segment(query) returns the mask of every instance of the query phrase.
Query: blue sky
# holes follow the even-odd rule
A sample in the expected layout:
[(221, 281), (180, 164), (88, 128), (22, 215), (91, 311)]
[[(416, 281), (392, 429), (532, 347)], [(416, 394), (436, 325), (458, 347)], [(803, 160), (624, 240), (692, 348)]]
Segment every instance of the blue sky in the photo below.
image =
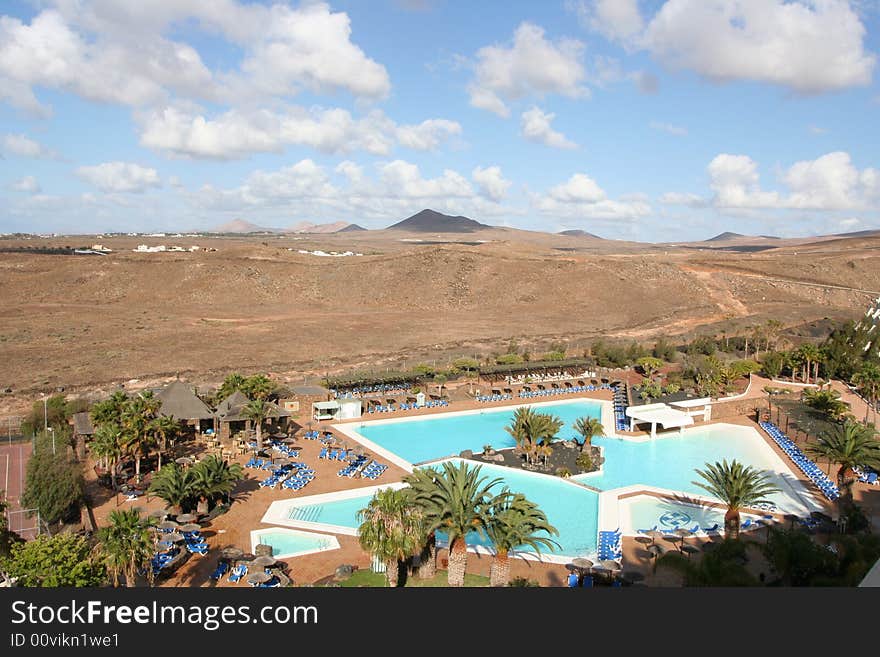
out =
[(501, 225), (548, 231), (579, 228), (612, 238), (664, 241), (702, 239), (723, 231), (793, 236), (880, 228), (880, 93), (876, 81), (880, 4), (875, 0), (583, 0), (472, 3), (452, 0), (388, 0), (337, 2), (245, 2), (241, 0), (14, 0), (3, 3), (0, 32), (0, 232), (84, 232), (206, 229), (236, 218), (271, 227), (344, 220), (379, 229), (427, 207)]

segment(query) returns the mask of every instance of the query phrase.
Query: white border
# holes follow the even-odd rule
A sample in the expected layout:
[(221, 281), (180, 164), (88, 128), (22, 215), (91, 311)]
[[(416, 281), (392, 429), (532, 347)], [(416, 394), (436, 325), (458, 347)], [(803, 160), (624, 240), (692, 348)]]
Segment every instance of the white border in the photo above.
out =
[[(524, 406), (539, 407), (588, 402), (600, 404), (600, 418), (607, 437), (618, 438), (614, 431), (614, 421), (613, 402), (605, 400), (586, 397), (573, 397), (575, 398), (558, 399), (539, 402), (526, 402), (517, 404), (429, 414), (425, 415), (392, 418), (330, 425), (332, 429), (336, 430), (410, 473), (414, 470), (414, 464), (368, 439), (356, 430), (366, 425), (391, 424), (418, 421), (428, 421), (433, 419), (500, 412), (508, 412)], [(445, 455), (429, 460), (432, 463), (452, 458), (461, 458), (456, 454)]]
[(357, 529), (338, 525), (289, 518), (290, 510), (293, 508), (357, 498), (362, 497), (371, 497), (379, 490), (389, 488), (397, 490), (407, 486), (401, 482), (393, 482), (388, 484), (379, 485), (288, 499), (272, 502), (261, 520), (262, 523), (288, 527), (292, 527), (323, 532), (329, 532), (346, 535), (357, 536)]
[(256, 545), (260, 544), (260, 539), (263, 534), (279, 532), (311, 537), (315, 536), (319, 536), (327, 539), (330, 544), (326, 547), (322, 547), (283, 554), (273, 554), (273, 558), (282, 559), (297, 557), (341, 548), (337, 537), (330, 534), (320, 534), (284, 528), (270, 528), (255, 529), (250, 532), (251, 538), (251, 546), (252, 552), (255, 551)]

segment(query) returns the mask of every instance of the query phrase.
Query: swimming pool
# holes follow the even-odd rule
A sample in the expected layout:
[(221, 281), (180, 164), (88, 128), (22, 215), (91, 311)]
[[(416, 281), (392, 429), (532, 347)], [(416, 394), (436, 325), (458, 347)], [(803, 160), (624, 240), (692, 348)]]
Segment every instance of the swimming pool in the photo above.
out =
[[(635, 535), (641, 530), (656, 529), (660, 531), (667, 531), (681, 528), (703, 530), (717, 528), (723, 529), (725, 509), (711, 506), (649, 495), (639, 495), (619, 500), (622, 534)], [(741, 521), (748, 519), (757, 520), (759, 516), (742, 513)]]
[[(458, 455), (465, 450), (480, 452), (485, 445), (489, 444), (496, 449), (515, 447), (515, 441), (504, 429), (511, 423), (516, 407), (495, 408), (455, 413), (446, 413), (425, 417), (392, 419), (352, 424), (334, 425), (336, 429), (366, 443), (380, 453), (394, 455), (411, 464)], [(548, 403), (526, 404), (543, 413), (550, 413), (560, 418), (565, 424), (557, 436), (561, 439), (570, 439), (577, 435), (572, 426), (575, 420), (581, 417), (601, 418), (603, 406), (606, 402), (578, 399)]]
[(705, 469), (705, 463), (734, 459), (765, 471), (768, 479), (781, 490), (769, 496), (778, 508), (787, 512), (800, 514), (818, 508), (804, 499), (808, 494), (804, 486), (753, 428), (739, 425), (719, 424), (695, 427), (680, 434), (667, 434), (650, 441), (636, 442), (613, 438), (593, 438), (593, 444), (601, 447), (605, 461), (601, 472), (578, 475), (572, 478), (604, 491), (638, 484), (672, 491), (707, 496), (707, 492), (695, 484), (701, 478), (695, 473), (696, 468)]
[[(523, 493), (531, 501), (537, 504), (546, 515), (549, 523), (558, 530), (560, 536), (550, 537), (559, 544), (558, 548), (541, 548), (542, 554), (576, 556), (587, 556), (594, 553), (597, 545), (598, 517), (598, 493), (556, 476), (531, 473), (496, 465), (468, 462), (473, 466), (478, 465), (482, 467), (481, 474), (489, 480), (500, 478), (503, 482), (494, 488), (493, 492), (500, 493), (505, 486), (513, 492)], [(475, 532), (465, 540), (471, 546), (489, 547), (492, 543)], [(440, 468), (439, 463), (425, 467)], [(444, 539), (442, 533), (438, 532), (438, 540)], [(450, 459), (454, 464), (462, 459)]]
[(254, 552), (257, 544), (266, 544), (273, 547), (273, 556), (279, 558), (285, 558), (305, 555), (328, 550), (337, 549), (341, 546), (335, 536), (320, 534), (289, 529), (273, 529), (257, 529), (251, 532), (252, 551)]
[[(560, 546), (557, 550), (542, 549), (542, 553), (564, 555), (588, 555), (596, 551), (598, 494), (575, 483), (552, 476), (530, 473), (500, 466), (469, 462), (482, 467), (481, 475), (490, 480), (497, 478), (503, 479), (493, 490), (499, 494), (505, 486), (514, 492), (521, 492), (542, 508), (550, 523), (560, 532), (560, 536), (554, 538)], [(261, 522), (354, 535), (360, 523), (357, 518), (358, 511), (366, 506), (379, 486), (273, 502)], [(467, 540), (468, 545), (486, 547), (490, 545), (486, 538), (474, 532)], [(424, 467), (440, 468), (439, 463)], [(438, 541), (445, 537), (438, 532)], [(455, 463), (462, 459), (449, 459)]]

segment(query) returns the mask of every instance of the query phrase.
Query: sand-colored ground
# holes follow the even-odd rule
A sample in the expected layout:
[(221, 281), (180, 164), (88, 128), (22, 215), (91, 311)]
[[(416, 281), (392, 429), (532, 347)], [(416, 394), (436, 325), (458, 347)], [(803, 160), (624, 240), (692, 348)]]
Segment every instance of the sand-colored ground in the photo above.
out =
[[(340, 464), (319, 459), (320, 442), (300, 439), (297, 444), (301, 446), (301, 459), (317, 470), (317, 478), (302, 491), (258, 489), (257, 481), (265, 476), (263, 472), (249, 470), (248, 475), (234, 493), (235, 502), (229, 512), (217, 518), (205, 527), (204, 533), (212, 550), (207, 557), (192, 556), (173, 577), (159, 581), (159, 586), (215, 586), (208, 576), (216, 566), (218, 550), (231, 544), (250, 552), (250, 530), (268, 526), (260, 522), (270, 503), (276, 500), (367, 486), (400, 480), (406, 472), (392, 465), (378, 481), (341, 478), (336, 475)], [(359, 548), (356, 538), (337, 534), (341, 548), (284, 560), (287, 571), (296, 585), (308, 585), (331, 577), (338, 565), (347, 564), (360, 568), (369, 568), (370, 557)], [(635, 571), (645, 584), (651, 586), (670, 586), (679, 584), (678, 575), (662, 569), (655, 573), (651, 556), (642, 545), (626, 536), (623, 541), (623, 565), (626, 572)], [(512, 559), (512, 577), (524, 577), (546, 586), (565, 586), (568, 571), (564, 565)], [(98, 495), (94, 516), (99, 525), (104, 524), (108, 513), (120, 503), (124, 505), (136, 504), (146, 512), (161, 508), (165, 505), (158, 499), (142, 498), (136, 502), (120, 502), (121, 498)], [(856, 483), (855, 490), (856, 501), (865, 506), (875, 523), (880, 521), (880, 488)], [(474, 554), (469, 558), (468, 573), (488, 575), (491, 557)], [(506, 405), (512, 402), (500, 402), (489, 404), (462, 401), (454, 403), (448, 410), (465, 410), (471, 408)], [(751, 566), (756, 576), (767, 569), (756, 549)], [(833, 516), (836, 510), (816, 490), (814, 499), (823, 505), (826, 513)], [(789, 458), (758, 428), (765, 442), (787, 463)], [(752, 419), (742, 416), (723, 420), (757, 428)], [(755, 382), (748, 396), (759, 401), (763, 381)], [(699, 548), (710, 538), (689, 538), (686, 542)], [(814, 490), (804, 475), (792, 466), (792, 474), (808, 484), (808, 490)], [(756, 544), (763, 541), (764, 531), (749, 535)], [(608, 399), (607, 391), (583, 396)], [(446, 555), (444, 549), (438, 552), (439, 565), (443, 566)], [(407, 414), (434, 414), (435, 410), (423, 409)], [(223, 579), (219, 586), (235, 586)], [(249, 457), (241, 456), (239, 460), (243, 462)], [(784, 523), (784, 518), (778, 517), (777, 522)], [(699, 559), (699, 552), (691, 558)]]
[[(824, 242), (816, 246), (778, 242), (778, 248), (749, 253), (670, 245), (640, 245), (510, 231), (486, 234), (486, 243), (463, 243), (463, 236), (448, 236), (444, 243), (405, 242), (402, 235), (370, 234), (237, 239), (193, 238), (178, 239), (218, 248), (216, 252), (143, 254), (130, 252), (136, 244), (176, 241), (120, 237), (100, 240), (115, 251), (102, 257), (2, 253), (0, 297), (0, 357), (4, 363), (0, 389), (11, 388), (13, 393), (0, 397), (0, 414), (22, 412), (38, 396), (62, 387), (70, 394), (106, 392), (122, 382), (132, 389), (179, 374), (210, 384), (233, 370), (273, 372), (281, 381), (300, 382), (306, 377), (359, 368), (384, 368), (502, 350), (512, 336), (534, 354), (547, 349), (552, 341), (565, 341), (572, 355), (580, 353), (595, 338), (651, 339), (725, 330), (731, 335), (772, 316), (790, 325), (823, 318), (853, 318), (862, 313), (880, 276), (876, 237)], [(363, 251), (363, 257), (323, 258), (297, 253), (298, 248)], [(60, 238), (39, 243), (60, 245), (94, 238)], [(32, 241), (0, 240), (0, 246), (34, 245)]]

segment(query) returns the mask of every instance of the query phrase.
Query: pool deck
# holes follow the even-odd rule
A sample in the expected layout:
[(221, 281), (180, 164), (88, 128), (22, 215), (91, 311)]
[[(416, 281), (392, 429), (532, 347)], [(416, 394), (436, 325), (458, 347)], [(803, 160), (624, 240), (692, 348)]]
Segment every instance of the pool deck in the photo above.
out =
[[(378, 481), (337, 477), (340, 462), (317, 459), (322, 443), (300, 438), (297, 442), (302, 447), (301, 458), (316, 470), (316, 479), (301, 491), (261, 489), (255, 484), (266, 475), (259, 471), (246, 470), (246, 477), (233, 492), (236, 500), (229, 512), (215, 519), (204, 531), (212, 553), (207, 557), (192, 557), (172, 577), (158, 581), (157, 586), (215, 586), (207, 577), (217, 564), (216, 549), (231, 545), (249, 548), (251, 530), (280, 525), (263, 523), (263, 519), (274, 501), (301, 499), (345, 491), (357, 496), (375, 487), (399, 482), (410, 470), (364, 444), (370, 456), (390, 466)], [(284, 560), (294, 581), (298, 585), (312, 583), (330, 576), (337, 566), (344, 563), (361, 568), (369, 568), (370, 558), (359, 546), (356, 537), (333, 531), (337, 538), (340, 548)], [(420, 409), (398, 412), (381, 419), (394, 421), (406, 418), (423, 418), (467, 411), (476, 411), (523, 405), (554, 404), (571, 400), (610, 401), (610, 391), (599, 391), (591, 393), (566, 395), (540, 401), (514, 399), (497, 402), (454, 401), (450, 409)], [(734, 424), (749, 427), (755, 430), (793, 476), (801, 481), (817, 506), (833, 516), (835, 509), (765, 433), (749, 418), (743, 416), (695, 425)], [(512, 576), (523, 576), (547, 586), (564, 586), (568, 572), (564, 564), (526, 559), (512, 559), (511, 565)], [(624, 568), (641, 572), (647, 585), (674, 585), (678, 583), (651, 572), (653, 562), (642, 546), (626, 535), (623, 539)], [(341, 428), (365, 422), (362, 418), (344, 422), (314, 422), (312, 428), (334, 431), (337, 435), (363, 443)], [(467, 572), (487, 575), (491, 559), (488, 554), (471, 553)], [(98, 523), (103, 526), (110, 511), (119, 507), (112, 497), (95, 506), (94, 514)], [(162, 499), (146, 497), (120, 506), (138, 506), (146, 513), (164, 507)], [(879, 488), (856, 483), (856, 499), (876, 500)], [(712, 539), (696, 537), (686, 541), (699, 546)], [(248, 459), (246, 454), (235, 459), (243, 463)], [(233, 586), (224, 579), (218, 586)], [(438, 554), (441, 562), (445, 551), (441, 549)], [(622, 438), (631, 438), (630, 434), (618, 434)]]

